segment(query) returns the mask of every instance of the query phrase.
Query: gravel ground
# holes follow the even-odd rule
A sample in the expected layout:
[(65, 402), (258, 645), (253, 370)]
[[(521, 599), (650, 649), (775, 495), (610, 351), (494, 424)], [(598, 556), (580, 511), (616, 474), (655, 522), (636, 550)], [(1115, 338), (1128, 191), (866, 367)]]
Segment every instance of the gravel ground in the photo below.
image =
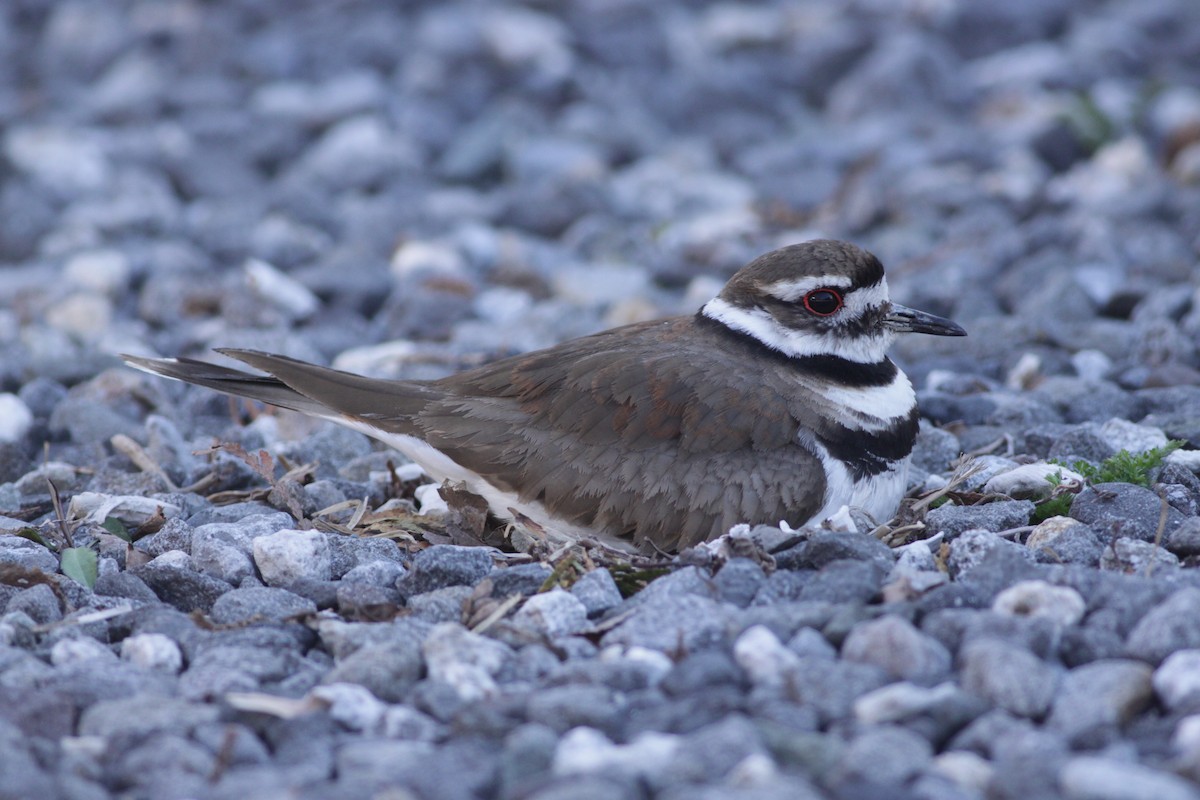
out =
[[(869, 0), (750, 4), (613, 0), (376, 3), (351, 0), (10, 0), (0, 5), (0, 782), (0, 798), (571, 798), (838, 798), (1168, 800), (1200, 797), (1200, 31), (1195, 0)], [(429, 377), (624, 322), (695, 310), (741, 264), (772, 247), (817, 236), (852, 240), (882, 257), (897, 301), (957, 319), (969, 339), (904, 341), (895, 354), (918, 386), (924, 417), (908, 507), (891, 528), (785, 533), (764, 527), (676, 558), (621, 560), (589, 548), (551, 554), (517, 533), (504, 549), (464, 545), (498, 534), (467, 509), (438, 515), (417, 474), (363, 437), (122, 368), (114, 353), (201, 355), (214, 346), (256, 347), (380, 376)], [(1161, 447), (1175, 439), (1184, 449), (1113, 470), (1112, 456)], [(1054, 488), (1046, 461), (1082, 462)]]

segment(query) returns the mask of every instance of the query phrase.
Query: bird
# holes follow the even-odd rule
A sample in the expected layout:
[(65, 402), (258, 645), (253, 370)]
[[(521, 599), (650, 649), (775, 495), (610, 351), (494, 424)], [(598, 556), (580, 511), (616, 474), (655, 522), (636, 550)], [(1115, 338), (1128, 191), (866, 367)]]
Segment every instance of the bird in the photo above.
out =
[(880, 259), (851, 243), (819, 238), (767, 252), (740, 269), (694, 314), (629, 324), (432, 380), (378, 380), (255, 350), (217, 349), (262, 375), (194, 359), (123, 356), (131, 367), (333, 421), (381, 440), (417, 464), (434, 480), (455, 484), (483, 498), (496, 519), (533, 524), (559, 542), (585, 538), (640, 552), (675, 552), (717, 538), (739, 524), (816, 525), (846, 506), (860, 509), (882, 524), (893, 517), (906, 490), (907, 470), (920, 422), (915, 392), (908, 378), (886, 354), (899, 333), (966, 336), (954, 321), (891, 302)]

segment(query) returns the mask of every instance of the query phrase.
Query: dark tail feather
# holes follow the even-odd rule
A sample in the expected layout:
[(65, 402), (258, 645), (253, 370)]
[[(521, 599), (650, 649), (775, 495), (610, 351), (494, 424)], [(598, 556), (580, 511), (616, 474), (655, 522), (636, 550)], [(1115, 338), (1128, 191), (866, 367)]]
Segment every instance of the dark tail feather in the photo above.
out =
[(331, 415), (331, 409), (291, 388), (277, 378), (252, 374), (206, 362), (186, 358), (168, 359), (146, 358), (123, 354), (121, 358), (127, 363), (140, 370), (212, 389), (224, 393), (254, 399), (266, 403), (312, 415), (327, 417)]
[(217, 351), (269, 374), (261, 376), (192, 359), (151, 359), (129, 356), (122, 356), (131, 365), (149, 372), (314, 415), (328, 417), (347, 416), (369, 421), (387, 430), (408, 431), (409, 419), (420, 411), (430, 400), (441, 398), (444, 394), (419, 382), (389, 381), (369, 378), (277, 355), (249, 350), (221, 349)]

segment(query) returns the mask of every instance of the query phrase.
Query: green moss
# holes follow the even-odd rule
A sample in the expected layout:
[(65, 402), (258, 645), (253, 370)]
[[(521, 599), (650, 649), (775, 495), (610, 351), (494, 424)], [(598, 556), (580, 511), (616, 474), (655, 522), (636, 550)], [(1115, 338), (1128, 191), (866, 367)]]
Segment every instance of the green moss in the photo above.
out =
[[(1111, 483), (1128, 483), (1141, 486), (1149, 486), (1151, 473), (1162, 465), (1166, 457), (1183, 446), (1185, 442), (1174, 440), (1163, 446), (1136, 453), (1123, 450), (1105, 460), (1098, 466), (1082, 460), (1069, 464), (1056, 460), (1050, 462), (1070, 469), (1082, 476), (1088, 484)], [(1068, 516), (1075, 494), (1057, 491), (1037, 505), (1032, 520), (1036, 524), (1054, 516)], [(1062, 483), (1061, 474), (1055, 473), (1047, 476), (1047, 481), (1057, 489)]]

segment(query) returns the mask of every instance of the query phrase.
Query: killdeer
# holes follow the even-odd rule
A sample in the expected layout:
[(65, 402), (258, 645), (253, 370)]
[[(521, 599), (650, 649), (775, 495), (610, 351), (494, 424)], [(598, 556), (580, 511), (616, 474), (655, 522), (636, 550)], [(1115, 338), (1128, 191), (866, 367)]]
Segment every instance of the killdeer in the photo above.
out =
[(905, 331), (959, 337), (966, 332), (952, 321), (891, 303), (882, 265), (873, 255), (845, 242), (818, 239), (767, 253), (743, 268), (695, 315), (628, 325), (432, 381), (383, 381), (252, 350), (218, 351), (263, 372), (261, 376), (197, 360), (125, 357), (131, 365), (150, 372), (331, 420), (380, 439), (423, 467), (436, 480), (458, 482), (487, 501), (494, 516), (512, 521), (522, 515), (563, 538), (591, 536), (669, 552), (719, 536), (739, 522), (800, 525), (821, 521), (847, 504), (884, 523), (894, 514), (905, 489), (907, 466), (919, 425), (915, 394), (907, 377), (886, 355), (896, 335)]

